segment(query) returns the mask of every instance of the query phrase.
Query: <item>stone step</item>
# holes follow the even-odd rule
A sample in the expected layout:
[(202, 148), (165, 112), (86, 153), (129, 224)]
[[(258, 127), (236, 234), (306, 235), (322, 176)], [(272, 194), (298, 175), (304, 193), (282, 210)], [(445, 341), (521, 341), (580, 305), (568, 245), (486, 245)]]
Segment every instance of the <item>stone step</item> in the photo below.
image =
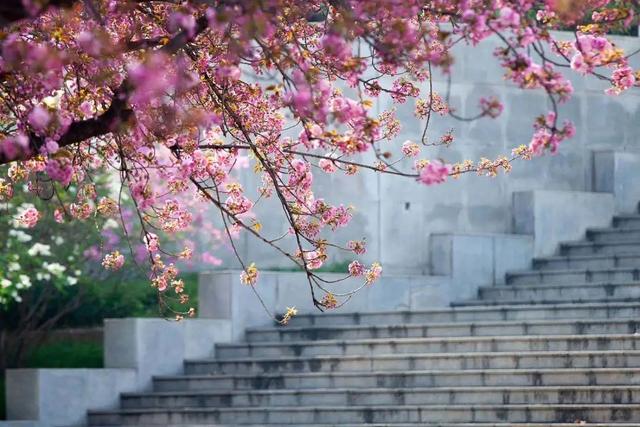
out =
[(632, 241), (612, 243), (596, 243), (589, 241), (567, 242), (560, 244), (559, 253), (566, 256), (579, 256), (594, 255), (613, 254), (617, 255), (632, 254), (640, 254), (640, 240), (636, 241)]
[[(331, 424), (306, 424), (305, 427), (410, 427), (415, 427), (419, 426), (426, 427), (575, 427), (581, 425), (574, 423), (518, 423), (421, 423), (391, 423), (377, 424), (363, 423), (353, 424), (349, 423)], [(589, 423), (587, 427), (640, 427), (640, 424), (609, 422), (605, 424), (599, 423)], [(186, 423), (180, 424), (165, 423), (162, 427), (202, 427), (202, 424), (190, 424)], [(143, 424), (117, 424), (118, 426), (127, 427), (131, 426), (142, 427), (157, 427), (157, 425)], [(272, 427), (274, 424), (244, 424), (248, 427)], [(210, 427), (235, 427), (237, 424), (209, 424)], [(278, 426), (297, 426), (300, 424), (278, 423)], [(102, 425), (93, 425), (90, 427), (107, 427)]]
[(434, 309), (419, 311), (401, 311), (350, 313), (342, 313), (338, 311), (319, 314), (300, 314), (292, 319), (290, 326), (306, 326), (369, 325), (392, 324), (425, 324), (449, 322), (470, 322), (512, 320), (553, 319), (582, 319), (627, 318), (640, 317), (640, 302), (624, 303), (606, 302), (608, 303), (585, 303), (577, 304), (571, 303), (527, 306), (519, 305), (481, 306)]
[[(513, 321), (439, 323), (435, 324), (363, 325), (334, 326), (330, 327), (316, 326), (296, 327), (292, 326), (280, 327), (251, 328), (246, 331), (247, 342), (286, 342), (312, 340), (353, 339), (448, 337), (471, 336), (532, 335), (571, 335), (594, 334), (632, 334), (640, 329), (640, 319), (629, 318), (627, 319), (584, 319)], [(516, 287), (500, 287), (503, 293), (492, 293), (488, 295), (495, 299), (499, 297), (530, 297), (526, 288)]]
[(418, 370), (405, 372), (389, 371), (363, 372), (310, 372), (268, 374), (263, 373), (228, 375), (179, 375), (154, 377), (154, 391), (237, 390), (310, 389), (319, 388), (376, 388), (455, 387), (490, 386), (557, 386), (640, 385), (640, 368), (617, 368), (517, 369)]
[(586, 304), (609, 302), (616, 302), (620, 303), (637, 301), (639, 299), (633, 297), (621, 298), (587, 298), (565, 299), (560, 300), (554, 299), (542, 299), (536, 300), (532, 299), (526, 300), (522, 299), (508, 300), (475, 299), (459, 301), (450, 304), (454, 307), (493, 306), (500, 306), (505, 304), (514, 305), (530, 306), (541, 305), (543, 306), (563, 303)]
[[(391, 426), (396, 427), (415, 427), (419, 426), (426, 427), (575, 427), (581, 425), (576, 423), (537, 423), (533, 424), (529, 423), (421, 423), (391, 423), (377, 424), (363, 423), (353, 424), (349, 423), (331, 424), (306, 424), (305, 427), (387, 427)], [(587, 427), (640, 427), (640, 424), (609, 422), (605, 424), (599, 423), (589, 423)], [(186, 423), (180, 424), (165, 423), (162, 427), (202, 427), (202, 424), (190, 424)], [(131, 426), (142, 427), (157, 427), (157, 424), (117, 424), (118, 426), (127, 427)], [(235, 427), (237, 424), (207, 424), (211, 427)], [(272, 427), (274, 424), (244, 424), (248, 427)], [(300, 424), (278, 423), (277, 426), (297, 426)], [(93, 425), (90, 427), (107, 427), (103, 425)]]
[(515, 286), (488, 286), (479, 288), (479, 299), (494, 300), (516, 300), (539, 301), (584, 301), (588, 300), (595, 301), (602, 301), (614, 298), (621, 299), (640, 299), (640, 283), (634, 282), (629, 283), (619, 282), (600, 282), (598, 283), (585, 283), (568, 285), (556, 284), (519, 285)]
[(227, 408), (135, 409), (112, 411), (90, 411), (89, 416), (89, 424), (112, 425), (122, 423), (144, 423), (162, 425), (169, 423), (200, 423), (204, 424), (231, 423), (238, 425), (259, 423), (278, 424), (285, 422), (302, 425), (317, 423), (350, 423), (463, 422), (499, 422), (508, 420), (514, 422), (606, 422), (610, 421), (625, 422), (640, 420), (640, 405), (630, 404), (608, 405), (576, 405), (572, 404), (514, 405), (476, 405), (380, 406), (323, 407)]
[(640, 228), (640, 214), (618, 214), (613, 219), (613, 228), (629, 228), (636, 229)]
[(612, 254), (590, 255), (556, 256), (551, 257), (537, 258), (533, 260), (533, 266), (535, 270), (555, 270), (578, 269), (600, 269), (621, 268), (625, 267), (629, 268), (640, 267), (640, 252), (636, 254)]
[(336, 340), (301, 341), (282, 343), (277, 342), (255, 343), (226, 343), (216, 344), (215, 355), (221, 358), (246, 357), (299, 356), (332, 355), (363, 355), (409, 353), (476, 352), (552, 351), (593, 350), (631, 350), (640, 349), (640, 335), (625, 334), (621, 335), (609, 334), (605, 335), (559, 335), (525, 336), (473, 337), (449, 337), (390, 339)]
[(613, 243), (637, 241), (640, 240), (640, 228), (589, 228), (586, 233), (587, 240), (598, 243)]
[(489, 352), (467, 353), (441, 353), (404, 355), (400, 354), (365, 356), (325, 356), (303, 357), (253, 358), (191, 360), (185, 362), (185, 373), (189, 375), (226, 374), (320, 372), (355, 372), (437, 370), (500, 369), (540, 369), (563, 368), (627, 368), (640, 367), (640, 351), (618, 351), (535, 352), (515, 352), (493, 353)]
[(541, 270), (535, 270), (515, 271), (507, 272), (505, 280), (508, 285), (518, 285), (522, 284), (526, 285), (543, 284), (574, 284), (611, 281), (609, 282), (636, 282), (640, 281), (640, 266), (636, 267), (612, 268), (599, 269), (597, 268), (587, 269)]
[(308, 406), (359, 406), (382, 405), (450, 405), (551, 404), (629, 404), (640, 401), (640, 386), (586, 386), (582, 387), (503, 387), (435, 388), (412, 388), (333, 389), (293, 390), (240, 391), (211, 391), (124, 393), (121, 398), (121, 409), (164, 408), (187, 408), (251, 407)]

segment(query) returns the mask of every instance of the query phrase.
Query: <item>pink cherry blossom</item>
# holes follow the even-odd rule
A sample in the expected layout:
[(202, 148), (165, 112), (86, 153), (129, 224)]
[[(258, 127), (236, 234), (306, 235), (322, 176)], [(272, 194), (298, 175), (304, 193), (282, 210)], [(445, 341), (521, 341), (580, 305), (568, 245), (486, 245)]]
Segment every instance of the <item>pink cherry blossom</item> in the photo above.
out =
[(54, 211), (54, 220), (58, 223), (64, 223), (65, 219), (64, 218), (64, 212), (62, 209), (58, 208), (57, 207)]
[(48, 175), (54, 180), (60, 182), (64, 186), (68, 185), (71, 181), (74, 171), (74, 169), (70, 159), (65, 157), (61, 157), (57, 158), (52, 158), (47, 161), (45, 170)]
[(439, 184), (445, 181), (448, 176), (451, 172), (451, 166), (443, 163), (439, 161), (431, 161), (425, 166), (420, 170), (419, 181), (427, 185)]
[(624, 91), (629, 89), (634, 86), (636, 82), (636, 78), (633, 69), (627, 66), (625, 67), (617, 68), (612, 74), (612, 83), (613, 87), (606, 90), (606, 93), (616, 95), (618, 95)]
[[(634, 26), (637, 8), (632, 2), (602, 0), (571, 2), (521, 0), (416, 2), (391, 0), (331, 2), (328, 11), (315, 2), (264, 0), (259, 4), (185, 1), (148, 5), (125, 0), (98, 2), (96, 16), (86, 7), (59, 8), (32, 0), (16, 3), (15, 19), (7, 18), (0, 48), (0, 73), (5, 76), (0, 117), (4, 130), (0, 140), (0, 165), (9, 165), (0, 180), (0, 200), (13, 208), (14, 190), (24, 188), (28, 197), (43, 196), (43, 183), (59, 196), (37, 202), (50, 204), (56, 221), (68, 220), (116, 223), (132, 239), (135, 261), (146, 264), (150, 281), (162, 295), (172, 288), (182, 304), (189, 303), (175, 263), (202, 262), (218, 266), (217, 249), (232, 250), (237, 241), (251, 235), (296, 265), (305, 264), (313, 290), (326, 293), (318, 299), (326, 309), (341, 305), (336, 296), (320, 289), (317, 268), (341, 250), (359, 255), (365, 253), (365, 238), (344, 243), (334, 232), (349, 225), (355, 214), (368, 215), (315, 185), (315, 173), (331, 173), (331, 183), (360, 193), (369, 190), (353, 183), (360, 174), (388, 175), (434, 185), (468, 172), (488, 178), (509, 172), (522, 160), (558, 151), (577, 131), (570, 122), (558, 122), (574, 90), (569, 76), (610, 78), (609, 94), (616, 95), (638, 86), (639, 75), (628, 53), (607, 34)], [(495, 61), (510, 88), (543, 94), (553, 111), (532, 119), (532, 136), (489, 158), (479, 151), (476, 158), (450, 164), (446, 157), (456, 155), (445, 148), (458, 143), (451, 121), (500, 118), (504, 100), (486, 93), (459, 104), (442, 83), (460, 77), (460, 63)], [(103, 259), (108, 269), (120, 265), (114, 230), (102, 234), (103, 245), (86, 252), (95, 260)], [(370, 285), (383, 270), (377, 263), (366, 269), (356, 261), (349, 266), (349, 273)], [(243, 283), (254, 286), (260, 276), (256, 266), (241, 258)], [(18, 210), (19, 226), (35, 226), (39, 213)], [(264, 209), (282, 215), (276, 224), (265, 224)], [(243, 188), (245, 176), (256, 174), (256, 188)], [(467, 46), (471, 55), (460, 62), (458, 46)], [(575, 28), (572, 38), (553, 30)], [(195, 244), (188, 232), (209, 241)], [(487, 39), (497, 49), (486, 49)]]
[(29, 114), (28, 119), (29, 124), (38, 132), (43, 132), (46, 128), (51, 120), (51, 116), (47, 110), (40, 106), (35, 106)]
[(412, 141), (405, 141), (402, 146), (402, 151), (405, 156), (410, 157), (415, 157), (420, 154), (420, 146), (416, 143)]
[(214, 266), (218, 266), (222, 265), (222, 260), (207, 252), (206, 251), (202, 253), (201, 258), (204, 263), (209, 264)]
[(179, 30), (186, 30), (190, 37), (194, 37), (195, 33), (196, 22), (193, 13), (188, 13), (176, 12), (169, 15), (168, 28), (170, 32), (175, 32)]
[(105, 255), (102, 262), (103, 267), (108, 270), (119, 270), (124, 265), (125, 259), (123, 255), (119, 251), (115, 251)]
[(366, 269), (364, 265), (359, 262), (360, 261), (354, 260), (356, 261), (351, 262), (348, 267), (349, 274), (354, 277), (358, 277), (363, 275), (365, 273)]
[(364, 276), (365, 274), (365, 282), (369, 285), (373, 284), (374, 282), (378, 280), (378, 279), (382, 273), (382, 267), (379, 263), (375, 262), (374, 262), (369, 269), (365, 271)]
[(18, 223), (23, 226), (27, 228), (31, 228), (35, 227), (39, 220), (41, 216), (38, 210), (34, 207), (29, 207), (24, 210), (20, 214), (17, 218)]
[(513, 8), (506, 6), (500, 9), (498, 13), (499, 13), (499, 24), (504, 27), (518, 27), (520, 24), (520, 16)]
[(316, 251), (306, 252), (304, 257), (306, 262), (307, 267), (311, 270), (315, 270), (319, 268), (323, 265), (326, 256), (323, 250), (318, 250)]
[(571, 59), (570, 65), (572, 69), (584, 75), (588, 73), (592, 68), (586, 63), (583, 54), (577, 51)]
[(337, 169), (335, 162), (329, 159), (321, 159), (318, 163), (319, 166), (324, 172), (329, 173), (334, 173)]
[(356, 254), (361, 255), (365, 253), (366, 253), (366, 246), (364, 241), (358, 241), (352, 240), (347, 243), (347, 248), (352, 251)]
[(157, 235), (153, 233), (147, 233), (144, 238), (144, 242), (147, 250), (151, 253), (156, 253), (159, 249), (159, 240)]
[(98, 39), (91, 31), (81, 31), (76, 37), (76, 41), (79, 47), (88, 54), (96, 57), (100, 55), (102, 51), (103, 47), (102, 43)]

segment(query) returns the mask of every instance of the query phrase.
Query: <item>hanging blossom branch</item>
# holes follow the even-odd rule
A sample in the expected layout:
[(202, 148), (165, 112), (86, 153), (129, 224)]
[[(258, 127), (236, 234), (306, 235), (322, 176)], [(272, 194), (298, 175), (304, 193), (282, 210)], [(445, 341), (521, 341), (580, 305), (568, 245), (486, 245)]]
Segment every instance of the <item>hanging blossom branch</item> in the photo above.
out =
[[(639, 85), (640, 74), (629, 66), (629, 57), (639, 52), (623, 52), (607, 38), (608, 31), (624, 31), (637, 23), (638, 2), (615, 0), (562, 1), (506, 0), (497, 1), (419, 0), (265, 1), (125, 1), (89, 0), (56, 2), (11, 1), (0, 7), (0, 24), (4, 30), (0, 68), (0, 165), (6, 165), (0, 181), (0, 202), (9, 203), (16, 185), (25, 183), (34, 196), (49, 197), (54, 217), (61, 222), (87, 220), (97, 215), (119, 219), (133, 252), (136, 245), (143, 247), (150, 281), (157, 288), (161, 309), (179, 318), (193, 314), (176, 262), (194, 258), (193, 248), (169, 243), (193, 228), (198, 211), (209, 205), (219, 212), (223, 230), (211, 230), (227, 242), (242, 268), (241, 280), (259, 295), (259, 268), (241, 256), (235, 241), (244, 232), (277, 251), (306, 274), (311, 300), (321, 310), (338, 307), (379, 277), (383, 269), (377, 262), (367, 267), (355, 258), (341, 280), (328, 280), (317, 272), (333, 251), (346, 251), (356, 258), (366, 252), (365, 239), (342, 242), (322, 237), (349, 224), (352, 208), (332, 204), (313, 191), (314, 173), (343, 173), (345, 181), (362, 170), (435, 185), (468, 173), (490, 176), (511, 171), (514, 162), (557, 150), (561, 142), (574, 135), (573, 124), (558, 119), (561, 106), (574, 91), (559, 67), (610, 82), (607, 93), (614, 96)], [(454, 164), (423, 154), (430, 147), (455, 144), (454, 130), (436, 135), (429, 126), (442, 115), (465, 121), (498, 118), (504, 108), (498, 98), (480, 98), (478, 112), (463, 118), (450, 103), (450, 84), (455, 71), (454, 50), (459, 45), (473, 46), (490, 38), (501, 46), (493, 53), (504, 69), (505, 78), (524, 90), (545, 91), (551, 109), (547, 114), (533, 119), (533, 138), (496, 159), (467, 160)], [(389, 98), (396, 104), (415, 102), (415, 116), (423, 122), (420, 139), (396, 143), (401, 127), (393, 108), (372, 115), (374, 102)], [(255, 207), (270, 197), (277, 201), (287, 225), (286, 233), (269, 237), (264, 231)], [(117, 200), (96, 190), (92, 175), (106, 172), (120, 181)], [(249, 166), (262, 181), (256, 189), (243, 189), (238, 180)], [(15, 221), (32, 228), (45, 213), (26, 208)], [(111, 271), (124, 265), (124, 254), (114, 251), (104, 254), (102, 264)], [(575, 34), (572, 41), (558, 39), (549, 31), (569, 26)], [(444, 94), (435, 90), (433, 76), (438, 71), (449, 80)], [(62, 191), (76, 195), (73, 203), (60, 203)], [(133, 209), (136, 228), (129, 224), (123, 208)], [(350, 277), (361, 281), (349, 289), (342, 282)], [(285, 323), (297, 311), (292, 307), (281, 320)], [(174, 309), (173, 299), (185, 309)]]

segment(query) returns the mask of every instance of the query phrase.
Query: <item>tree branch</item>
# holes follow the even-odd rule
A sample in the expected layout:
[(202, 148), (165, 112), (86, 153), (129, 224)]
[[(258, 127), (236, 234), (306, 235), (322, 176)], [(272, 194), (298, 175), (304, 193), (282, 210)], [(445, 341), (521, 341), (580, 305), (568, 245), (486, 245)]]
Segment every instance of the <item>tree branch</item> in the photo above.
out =
[[(0, 4), (0, 28), (2, 28), (24, 19), (32, 18), (34, 17), (31, 12), (25, 6), (25, 2), (22, 0), (3, 0)], [(41, 8), (39, 12), (43, 12), (50, 6), (64, 7), (67, 8), (72, 6), (78, 0), (49, 0), (44, 7)]]
[[(111, 105), (105, 112), (94, 118), (73, 122), (68, 129), (57, 142), (60, 148), (81, 142), (91, 138), (108, 134), (118, 129), (120, 125), (130, 120), (134, 115), (134, 111), (128, 107), (128, 99), (133, 87), (126, 79), (114, 92)], [(159, 51), (170, 55), (176, 53), (197, 35), (206, 29), (208, 25), (207, 16), (201, 16), (196, 22), (195, 34), (191, 36), (185, 31), (178, 33), (165, 45)], [(29, 138), (29, 150), (21, 151), (16, 158), (9, 158), (0, 149), (0, 165), (19, 160), (28, 160), (38, 153), (40, 148), (44, 145), (45, 141), (43, 137), (30, 133)]]
[[(98, 136), (107, 134), (116, 130), (121, 124), (126, 122), (132, 118), (134, 113), (127, 105), (127, 85), (124, 84), (116, 90), (110, 107), (103, 113), (97, 117), (74, 122), (69, 127), (65, 134), (57, 141), (60, 148), (62, 148)], [(45, 139), (41, 136), (31, 133), (29, 136), (29, 146), (30, 150), (21, 151), (16, 158), (8, 158), (4, 152), (0, 151), (0, 165), (19, 160), (26, 160), (33, 157), (45, 143)]]

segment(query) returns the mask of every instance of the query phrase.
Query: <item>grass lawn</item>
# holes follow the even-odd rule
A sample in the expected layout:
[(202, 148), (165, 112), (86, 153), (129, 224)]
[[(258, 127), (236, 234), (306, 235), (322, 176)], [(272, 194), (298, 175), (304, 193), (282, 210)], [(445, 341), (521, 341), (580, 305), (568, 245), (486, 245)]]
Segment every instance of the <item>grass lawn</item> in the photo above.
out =
[(103, 367), (103, 347), (101, 343), (81, 342), (60, 342), (56, 343), (47, 343), (33, 350), (28, 356), (26, 362), (25, 367), (30, 368), (99, 368)]

